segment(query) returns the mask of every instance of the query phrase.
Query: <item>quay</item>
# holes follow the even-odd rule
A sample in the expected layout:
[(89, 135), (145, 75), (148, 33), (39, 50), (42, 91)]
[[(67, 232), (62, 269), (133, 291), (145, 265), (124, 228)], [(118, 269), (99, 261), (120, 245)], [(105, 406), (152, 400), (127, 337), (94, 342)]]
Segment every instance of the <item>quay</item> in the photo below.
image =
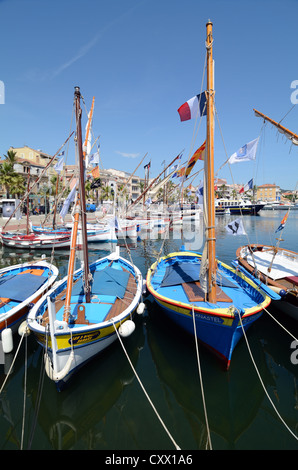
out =
[[(26, 230), (27, 223), (27, 219), (24, 214), (21, 219), (16, 219), (12, 218), (7, 226), (6, 225), (5, 231), (22, 231)], [(34, 225), (41, 225), (45, 219), (45, 214), (39, 215), (30, 215), (30, 222)], [(87, 213), (87, 223), (96, 223), (96, 217), (95, 213)], [(9, 218), (0, 217), (0, 229), (2, 229), (7, 222)], [(73, 222), (70, 214), (67, 214), (65, 218), (65, 223)], [(52, 226), (52, 219), (53, 218), (49, 217), (44, 226)], [(61, 224), (59, 217), (57, 215), (56, 220), (57, 225)]]

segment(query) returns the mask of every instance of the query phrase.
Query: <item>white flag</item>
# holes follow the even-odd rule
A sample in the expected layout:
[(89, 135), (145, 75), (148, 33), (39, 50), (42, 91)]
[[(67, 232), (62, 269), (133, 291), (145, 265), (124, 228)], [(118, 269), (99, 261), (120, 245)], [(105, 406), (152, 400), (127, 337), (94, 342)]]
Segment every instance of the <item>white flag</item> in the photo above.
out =
[(88, 165), (93, 164), (99, 164), (99, 153), (97, 150), (97, 152), (90, 155), (89, 158)]
[(62, 158), (59, 160), (58, 161), (54, 167), (55, 170), (59, 175), (60, 173), (63, 169), (64, 158)]
[(259, 138), (256, 139), (246, 144), (233, 154), (231, 156), (228, 161), (231, 164), (239, 162), (248, 161), (254, 160), (256, 156), (256, 152), (259, 139)]
[(232, 235), (246, 235), (242, 220), (238, 218), (239, 219), (236, 219), (225, 227), (228, 233)]
[(66, 215), (68, 212), (69, 207), (71, 203), (72, 202), (74, 201), (76, 192), (77, 184), (78, 186), (78, 180), (67, 197), (60, 212), (60, 217), (63, 222)]

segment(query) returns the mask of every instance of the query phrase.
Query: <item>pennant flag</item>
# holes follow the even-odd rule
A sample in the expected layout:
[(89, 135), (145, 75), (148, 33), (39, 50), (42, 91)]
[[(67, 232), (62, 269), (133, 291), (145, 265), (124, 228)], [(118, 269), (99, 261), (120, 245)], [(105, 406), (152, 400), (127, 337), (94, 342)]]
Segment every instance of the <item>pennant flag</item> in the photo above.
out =
[(253, 179), (252, 179), (247, 183), (240, 189), (239, 193), (243, 193), (253, 188)]
[[(62, 157), (56, 164), (54, 167), (55, 170), (59, 175), (62, 170), (63, 170), (63, 166), (64, 160)], [(64, 155), (64, 152), (63, 153)]]
[(180, 177), (184, 176), (185, 172), (185, 167), (183, 167), (178, 170), (177, 171), (173, 176), (175, 175), (176, 177)]
[(60, 212), (60, 216), (62, 220), (63, 221), (65, 217), (68, 212), (69, 207), (71, 203), (72, 202), (73, 202), (75, 197), (77, 185), (78, 183), (77, 181), (76, 183), (71, 191), (67, 197)]
[(201, 182), (200, 183), (197, 188), (196, 193), (195, 193), (198, 199), (197, 203), (201, 205), (203, 204), (203, 181)]
[(100, 177), (99, 168), (97, 165), (96, 167), (92, 169), (90, 173), (92, 174), (93, 178), (98, 178)]
[(93, 164), (99, 164), (99, 153), (98, 151), (95, 153), (90, 155), (88, 161), (88, 165)]
[(229, 158), (228, 162), (231, 164), (239, 162), (254, 160), (256, 156), (256, 152), (259, 139), (259, 138), (256, 139), (246, 144), (242, 147)]
[(225, 227), (227, 232), (232, 235), (246, 235), (246, 233), (243, 226), (242, 220), (239, 218), (237, 219), (236, 219)]
[(151, 162), (148, 163), (148, 164), (144, 166), (144, 169), (146, 169), (147, 167), (148, 171), (151, 165)]
[(284, 227), (286, 223), (288, 217), (289, 211), (289, 209), (283, 218), (279, 226), (275, 232), (276, 233), (282, 230)]
[(61, 152), (56, 156), (60, 157), (58, 156), (63, 156), (65, 152), (66, 151), (63, 151)]
[(94, 180), (91, 184), (90, 187), (91, 189), (95, 189), (99, 187), (101, 187), (101, 179), (99, 178), (95, 179)]
[(204, 160), (206, 148), (206, 140), (201, 146), (200, 148), (196, 150), (196, 151), (193, 155), (189, 161), (188, 165), (185, 172), (186, 176), (189, 176), (190, 173), (197, 160)]
[(203, 116), (207, 114), (206, 105), (206, 93), (204, 92), (200, 94), (195, 96), (189, 100), (179, 107), (178, 112), (180, 116), (180, 120), (183, 121), (189, 120), (197, 117), (198, 115)]

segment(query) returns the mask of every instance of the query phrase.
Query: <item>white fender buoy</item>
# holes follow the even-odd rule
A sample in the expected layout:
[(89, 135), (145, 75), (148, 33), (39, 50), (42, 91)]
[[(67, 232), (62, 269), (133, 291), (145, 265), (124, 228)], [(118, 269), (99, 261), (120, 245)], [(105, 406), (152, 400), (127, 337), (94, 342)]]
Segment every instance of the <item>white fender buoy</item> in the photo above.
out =
[(13, 339), (12, 330), (9, 328), (7, 328), (2, 331), (1, 336), (3, 352), (5, 353), (9, 353), (12, 352), (13, 348)]
[(269, 286), (272, 291), (278, 294), (282, 297), (284, 297), (286, 295), (286, 291), (283, 289), (281, 289), (278, 287), (270, 285), (271, 286)]
[(18, 334), (21, 336), (29, 336), (30, 332), (30, 328), (28, 326), (26, 321), (25, 321), (21, 323), (18, 329)]
[(127, 337), (133, 333), (135, 329), (135, 323), (131, 320), (127, 320), (119, 327), (118, 331), (121, 337)]
[(142, 301), (138, 306), (137, 309), (137, 313), (141, 315), (141, 313), (142, 315), (145, 309), (145, 305)]

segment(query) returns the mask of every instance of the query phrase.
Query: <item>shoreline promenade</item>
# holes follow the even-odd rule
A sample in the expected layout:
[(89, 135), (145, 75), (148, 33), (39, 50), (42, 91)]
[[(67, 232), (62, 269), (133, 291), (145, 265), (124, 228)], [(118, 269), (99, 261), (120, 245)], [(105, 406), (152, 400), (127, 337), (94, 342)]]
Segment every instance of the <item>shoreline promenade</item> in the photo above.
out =
[[(21, 219), (17, 220), (12, 218), (8, 224), (5, 228), (5, 231), (22, 231), (26, 230), (27, 220), (26, 216), (24, 214)], [(45, 218), (44, 214), (40, 215), (30, 215), (29, 220), (34, 225), (40, 225), (44, 222)], [(96, 223), (96, 217), (95, 213), (87, 213), (87, 222), (92, 223)], [(1, 216), (0, 219), (0, 229), (1, 231), (9, 219)], [(52, 226), (52, 216), (49, 216), (44, 226)], [(67, 214), (65, 218), (65, 223), (73, 222), (70, 214)], [(56, 218), (56, 225), (60, 225), (61, 223), (59, 215)]]

